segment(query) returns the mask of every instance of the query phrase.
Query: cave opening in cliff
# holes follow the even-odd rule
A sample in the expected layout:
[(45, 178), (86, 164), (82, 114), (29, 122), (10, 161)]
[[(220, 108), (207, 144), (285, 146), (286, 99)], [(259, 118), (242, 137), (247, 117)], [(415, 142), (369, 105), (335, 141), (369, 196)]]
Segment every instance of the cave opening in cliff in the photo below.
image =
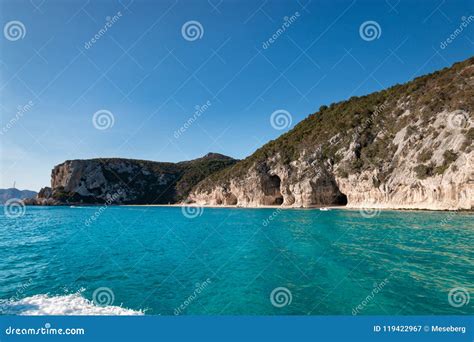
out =
[(336, 196), (334, 205), (344, 205), (344, 206), (348, 204), (348, 200), (346, 195), (342, 193), (340, 193)]
[(282, 205), (284, 200), (280, 190), (281, 180), (279, 176), (275, 175), (271, 175), (269, 178), (269, 194), (272, 198), (271, 203), (268, 204), (270, 205)]

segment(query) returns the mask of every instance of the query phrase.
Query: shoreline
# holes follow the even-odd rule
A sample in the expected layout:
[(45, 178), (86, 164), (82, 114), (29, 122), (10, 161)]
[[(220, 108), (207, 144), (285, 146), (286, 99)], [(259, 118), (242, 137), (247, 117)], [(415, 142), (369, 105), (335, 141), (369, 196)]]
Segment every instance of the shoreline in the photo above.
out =
[(292, 210), (318, 210), (322, 208), (330, 210), (336, 210), (340, 209), (345, 210), (368, 210), (366, 209), (384, 211), (424, 211), (447, 212), (474, 212), (474, 209), (445, 209), (423, 208), (408, 208), (386, 207), (354, 207), (342, 205), (340, 206), (329, 206), (317, 205), (305, 207), (279, 206), (264, 205), (258, 206), (249, 206), (227, 205), (208, 205), (186, 204), (126, 204), (124, 205), (114, 205), (112, 206), (131, 207), (196, 207), (207, 208), (240, 209), (269, 209)]
[[(317, 210), (321, 211), (340, 210), (354, 210), (393, 211), (419, 211), (442, 212), (460, 212), (469, 213), (474, 212), (474, 209), (447, 209), (425, 208), (384, 207), (366, 206), (357, 207), (342, 205), (338, 206), (330, 205), (331, 206), (316, 205), (304, 207), (286, 206), (274, 206), (270, 205), (250, 206), (228, 205), (200, 205), (191, 203), (189, 204), (178, 203), (172, 204), (117, 204), (99, 203), (95, 204), (85, 203), (72, 203), (68, 204), (41, 205), (33, 204), (25, 204), (25, 206), (38, 207), (68, 207), (72, 208), (91, 207), (170, 207), (193, 207), (219, 209), (219, 208), (226, 209), (263, 209), (286, 210)], [(328, 209), (326, 210), (320, 210), (322, 209)]]

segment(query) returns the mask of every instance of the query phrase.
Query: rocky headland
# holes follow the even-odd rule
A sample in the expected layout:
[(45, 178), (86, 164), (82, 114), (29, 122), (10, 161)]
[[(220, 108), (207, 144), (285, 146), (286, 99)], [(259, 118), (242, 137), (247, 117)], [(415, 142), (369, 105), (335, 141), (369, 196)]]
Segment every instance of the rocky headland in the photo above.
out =
[(238, 161), (226, 156), (211, 154), (193, 161), (177, 163), (163, 163), (115, 158), (67, 161), (55, 167), (52, 172), (51, 188), (44, 188), (30, 204), (102, 203), (107, 201), (118, 204), (148, 204), (193, 203), (200, 205), (233, 205), (245, 207), (271, 206), (300, 207), (343, 205), (355, 208), (362, 207), (403, 209), (472, 210), (474, 183), (473, 115), (474, 103), (474, 57), (445, 69), (378, 92), (322, 107), (282, 136), (266, 144), (244, 160)]
[(189, 195), (189, 199), (200, 205), (236, 204), (242, 206), (278, 205), (294, 207), (309, 207), (317, 205), (346, 205), (350, 207), (374, 207), (379, 208), (444, 210), (473, 209), (474, 174), (473, 127), (472, 112), (474, 108), (474, 57), (453, 66), (379, 92), (322, 107), (279, 138), (268, 143), (244, 160), (207, 178), (198, 184)]
[(118, 158), (107, 158), (83, 160), (69, 160), (54, 167), (51, 174), (51, 187), (42, 188), (35, 199), (25, 201), (26, 204), (35, 205), (104, 204), (168, 204), (180, 202), (185, 200), (193, 186), (211, 174), (236, 163), (235, 159), (216, 153), (209, 153), (203, 157), (193, 160), (176, 163), (158, 162)]

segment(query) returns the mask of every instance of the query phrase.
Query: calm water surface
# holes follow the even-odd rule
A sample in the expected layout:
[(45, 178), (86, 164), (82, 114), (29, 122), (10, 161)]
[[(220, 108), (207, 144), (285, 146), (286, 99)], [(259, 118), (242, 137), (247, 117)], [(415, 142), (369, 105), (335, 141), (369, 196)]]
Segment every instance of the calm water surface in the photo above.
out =
[[(449, 290), (460, 287), (473, 294), (474, 266), (474, 226), (472, 213), (385, 211), (372, 218), (366, 218), (356, 210), (334, 210), (325, 212), (317, 210), (217, 209), (206, 208), (197, 218), (186, 218), (179, 207), (111, 207), (107, 208), (27, 207), (25, 215), (16, 219), (6, 217), (2, 210), (0, 214), (0, 299), (27, 299), (36, 295), (61, 298), (74, 293), (92, 301), (95, 289), (106, 287), (113, 293), (113, 304), (154, 315), (173, 315), (180, 307), (179, 314), (276, 314), (351, 315), (360, 304), (358, 314), (403, 315), (426, 314), (474, 314), (473, 298), (462, 306), (451, 305), (448, 300)], [(280, 294), (270, 298), (273, 290), (280, 287), (286, 288)], [(98, 218), (88, 225), (84, 223), (93, 216)]]

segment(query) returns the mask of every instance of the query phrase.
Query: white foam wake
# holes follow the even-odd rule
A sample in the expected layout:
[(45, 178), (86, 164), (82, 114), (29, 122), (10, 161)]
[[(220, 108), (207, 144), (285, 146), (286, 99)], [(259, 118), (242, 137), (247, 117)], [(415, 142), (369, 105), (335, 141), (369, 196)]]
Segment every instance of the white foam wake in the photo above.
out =
[(81, 296), (80, 292), (74, 294), (58, 296), (51, 296), (43, 294), (24, 298), (20, 300), (0, 303), (0, 313), (10, 315), (143, 315), (143, 311), (137, 311), (116, 306), (100, 306), (96, 305), (91, 301)]

